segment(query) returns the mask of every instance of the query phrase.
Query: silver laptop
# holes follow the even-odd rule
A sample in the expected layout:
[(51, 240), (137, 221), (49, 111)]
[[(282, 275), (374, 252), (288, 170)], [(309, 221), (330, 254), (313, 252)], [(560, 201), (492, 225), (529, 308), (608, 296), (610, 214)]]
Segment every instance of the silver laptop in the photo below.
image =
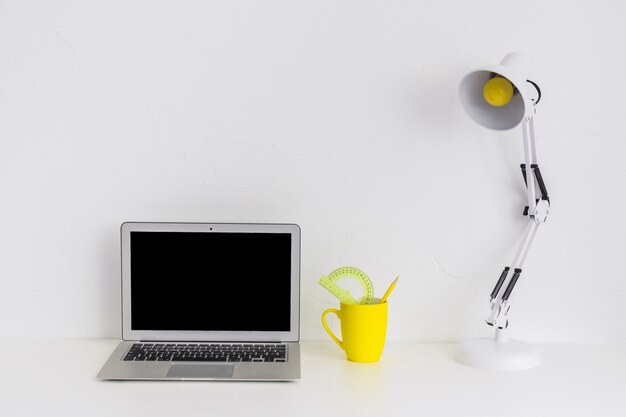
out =
[(99, 379), (184, 380), (298, 380), (300, 376), (299, 324), (300, 228), (294, 224), (124, 223), (121, 228), (122, 292), (122, 340), (98, 374)]

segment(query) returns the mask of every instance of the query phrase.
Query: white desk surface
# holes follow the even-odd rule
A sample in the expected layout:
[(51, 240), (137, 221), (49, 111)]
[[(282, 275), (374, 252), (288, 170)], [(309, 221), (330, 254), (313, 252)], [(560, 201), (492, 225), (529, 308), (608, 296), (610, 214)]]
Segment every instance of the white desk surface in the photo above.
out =
[(626, 416), (626, 356), (612, 347), (600, 345), (540, 345), (544, 361), (542, 366), (532, 370), (513, 372), (498, 372), (473, 369), (453, 361), (454, 344), (387, 343), (381, 362), (374, 364), (359, 364), (347, 362), (337, 347), (329, 342), (304, 342), (302, 348), (302, 380), (298, 382), (140, 382), (116, 382), (96, 380), (95, 376), (116, 345), (116, 340), (60, 339), (2, 339), (0, 350), (3, 364), (0, 373), (0, 415), (9, 417), (26, 416), (218, 416), (317, 416), (505, 416), (509, 417), (576, 416)]

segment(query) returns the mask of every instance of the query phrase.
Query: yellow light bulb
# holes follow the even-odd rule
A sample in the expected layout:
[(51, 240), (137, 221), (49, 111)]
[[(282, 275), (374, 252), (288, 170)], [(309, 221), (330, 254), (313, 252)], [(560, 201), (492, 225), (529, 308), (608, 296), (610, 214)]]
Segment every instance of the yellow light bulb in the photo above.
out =
[(483, 92), (485, 100), (491, 105), (495, 107), (501, 107), (506, 105), (510, 102), (513, 95), (513, 86), (510, 81), (503, 77), (498, 76), (491, 79), (485, 84)]

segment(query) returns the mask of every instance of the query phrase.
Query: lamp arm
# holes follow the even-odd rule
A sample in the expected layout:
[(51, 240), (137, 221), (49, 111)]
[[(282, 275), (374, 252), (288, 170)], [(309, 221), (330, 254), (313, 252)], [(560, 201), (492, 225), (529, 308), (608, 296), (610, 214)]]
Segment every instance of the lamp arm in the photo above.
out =
[[(536, 222), (544, 222), (549, 212), (550, 202), (547, 189), (537, 161), (536, 152), (534, 124), (532, 117), (524, 120), (522, 126), (524, 149), (524, 156), (525, 162), (521, 166), (522, 172), (527, 189), (527, 194), (528, 204), (525, 208), (523, 215), (529, 215), (534, 218)], [(539, 196), (537, 196), (537, 186), (539, 189)]]
[[(508, 314), (510, 307), (510, 303), (509, 299), (514, 288), (522, 272), (522, 268), (528, 252), (538, 229), (541, 224), (529, 219), (525, 234), (523, 239), (519, 245), (516, 254), (510, 267), (505, 267), (490, 296), (491, 312), (486, 321), (488, 325), (503, 329), (508, 326)], [(513, 268), (513, 273), (510, 272)]]
[[(550, 202), (546, 186), (537, 163), (533, 119), (526, 119), (522, 126), (524, 145), (524, 153), (525, 163), (521, 165), (522, 172), (527, 189), (528, 206), (524, 209), (524, 215), (529, 215), (529, 220), (524, 237), (519, 245), (511, 266), (505, 267), (490, 295), (491, 312), (486, 321), (489, 325), (502, 329), (508, 326), (508, 314), (510, 307), (510, 296), (522, 272), (522, 268), (529, 250), (539, 226), (546, 220), (549, 213)], [(537, 185), (539, 189), (539, 198), (537, 198)], [(510, 273), (512, 267), (514, 273)]]
[(537, 164), (536, 159), (536, 153), (534, 137), (534, 127), (532, 123), (532, 118), (529, 120), (525, 120), (522, 124), (524, 159), (525, 162), (523, 171), (527, 189), (527, 196), (529, 212), (534, 214), (534, 210), (537, 203), (536, 194), (536, 182), (534, 179), (534, 174), (532, 166)]

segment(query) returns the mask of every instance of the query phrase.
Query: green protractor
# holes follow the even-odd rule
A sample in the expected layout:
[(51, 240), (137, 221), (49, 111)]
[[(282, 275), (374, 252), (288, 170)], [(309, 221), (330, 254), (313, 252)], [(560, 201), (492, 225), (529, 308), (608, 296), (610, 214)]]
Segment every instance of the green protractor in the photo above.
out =
[[(373, 298), (373, 286), (369, 277), (362, 271), (353, 267), (344, 267), (336, 269), (327, 276), (323, 276), (320, 278), (319, 283), (321, 285), (334, 295), (342, 302), (346, 304), (370, 304)], [(349, 291), (338, 286), (336, 282), (342, 279), (354, 279), (358, 281), (363, 289), (364, 294), (359, 302), (351, 295)]]

